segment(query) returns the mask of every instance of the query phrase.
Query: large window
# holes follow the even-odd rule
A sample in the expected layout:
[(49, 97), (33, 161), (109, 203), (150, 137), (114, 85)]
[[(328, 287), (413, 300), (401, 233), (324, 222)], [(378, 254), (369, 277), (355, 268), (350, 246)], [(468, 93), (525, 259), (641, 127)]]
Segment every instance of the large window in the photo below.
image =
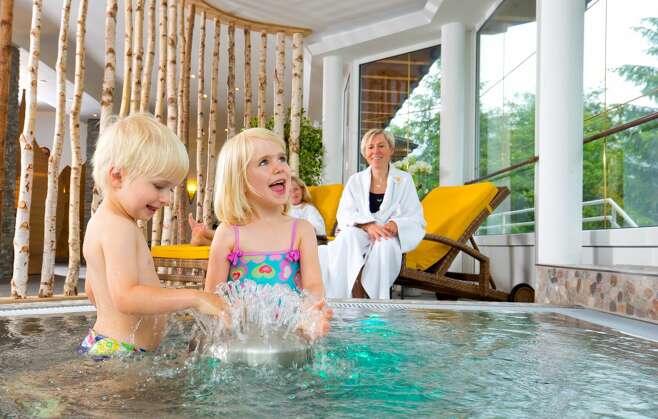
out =
[(504, 234), (534, 231), (534, 150), (536, 71), (536, 29), (534, 0), (504, 1), (478, 32), (478, 123), (477, 178), (486, 177), (499, 186), (507, 186), (511, 192), (511, 197), (501, 204), (480, 230), (479, 234)]
[[(430, 190), (438, 185), (439, 161), (440, 66), (438, 45), (360, 65), (359, 126), (360, 139), (370, 128), (385, 128), (394, 134), (396, 145), (393, 160), (395, 166), (411, 173), (421, 198)], [(367, 165), (359, 153), (359, 170)]]
[(584, 92), (584, 139), (583, 208), (584, 228), (591, 229), (648, 226), (658, 225), (658, 129), (658, 49), (658, 13), (655, 0), (593, 0), (588, 4), (585, 17)]

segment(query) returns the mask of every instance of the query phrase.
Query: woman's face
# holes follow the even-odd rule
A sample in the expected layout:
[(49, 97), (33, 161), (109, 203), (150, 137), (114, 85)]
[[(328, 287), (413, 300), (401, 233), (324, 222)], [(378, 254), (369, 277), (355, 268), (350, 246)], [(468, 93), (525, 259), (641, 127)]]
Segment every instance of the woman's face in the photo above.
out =
[(294, 180), (292, 181), (291, 182), (291, 192), (290, 190), (291, 203), (294, 205), (299, 205), (302, 201), (303, 194), (302, 189)]
[(388, 142), (383, 134), (377, 134), (369, 141), (365, 148), (365, 158), (371, 168), (382, 169), (388, 167), (390, 161), (394, 150), (390, 147)]

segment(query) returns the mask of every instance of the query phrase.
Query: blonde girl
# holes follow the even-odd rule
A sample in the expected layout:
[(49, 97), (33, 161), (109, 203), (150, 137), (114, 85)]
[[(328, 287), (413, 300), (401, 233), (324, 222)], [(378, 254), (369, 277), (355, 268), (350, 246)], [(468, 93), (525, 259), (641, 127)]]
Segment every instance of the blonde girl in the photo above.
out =
[(292, 175), (291, 192), (291, 204), (289, 212), (289, 215), (293, 217), (306, 220), (312, 224), (317, 236), (326, 236), (326, 232), (324, 220), (318, 210), (312, 203), (310, 193), (305, 183), (297, 175)]

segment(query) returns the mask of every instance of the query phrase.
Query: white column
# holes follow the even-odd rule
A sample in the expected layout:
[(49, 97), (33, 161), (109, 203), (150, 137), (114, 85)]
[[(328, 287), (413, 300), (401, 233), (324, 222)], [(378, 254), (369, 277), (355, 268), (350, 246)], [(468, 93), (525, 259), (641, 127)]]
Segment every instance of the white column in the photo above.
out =
[(466, 65), (466, 29), (462, 23), (453, 22), (443, 25), (441, 29), (441, 90), (440, 133), (440, 182), (441, 186), (450, 185), (461, 185), (464, 181), (465, 101), (467, 72)]
[(342, 151), (342, 105), (343, 83), (343, 62), (341, 57), (337, 56), (327, 56), (323, 58), (323, 79), (322, 102), (322, 140), (325, 152), (324, 159), (323, 182), (328, 184), (335, 183), (341, 183), (342, 164), (343, 160)]
[(536, 126), (536, 148), (539, 158), (537, 166), (535, 183), (536, 247), (536, 261), (541, 264), (581, 264), (582, 218), (583, 111), (583, 41), (585, 2), (569, 0), (537, 0), (538, 54)]

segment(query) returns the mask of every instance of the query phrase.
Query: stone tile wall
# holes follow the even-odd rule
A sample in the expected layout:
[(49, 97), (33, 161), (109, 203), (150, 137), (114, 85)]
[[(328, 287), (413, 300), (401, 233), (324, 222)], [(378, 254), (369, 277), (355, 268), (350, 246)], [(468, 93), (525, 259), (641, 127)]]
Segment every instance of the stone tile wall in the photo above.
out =
[(536, 265), (537, 279), (536, 302), (544, 304), (563, 305), (578, 305), (633, 317), (658, 323), (658, 274), (649, 272), (609, 272), (587, 267), (565, 267)]

